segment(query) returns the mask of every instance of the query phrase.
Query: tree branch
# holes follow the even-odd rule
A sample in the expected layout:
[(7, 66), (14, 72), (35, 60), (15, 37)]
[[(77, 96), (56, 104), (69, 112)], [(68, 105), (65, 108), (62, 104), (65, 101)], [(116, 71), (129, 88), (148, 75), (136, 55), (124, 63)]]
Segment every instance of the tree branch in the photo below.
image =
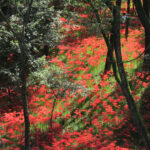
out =
[(96, 16), (97, 21), (99, 25), (99, 28), (103, 36), (105, 41), (108, 48), (109, 50), (111, 46), (109, 41), (109, 37), (106, 33), (102, 26), (102, 25), (101, 21), (100, 16), (97, 9), (95, 8), (91, 0), (88, 0), (88, 1), (90, 4)]

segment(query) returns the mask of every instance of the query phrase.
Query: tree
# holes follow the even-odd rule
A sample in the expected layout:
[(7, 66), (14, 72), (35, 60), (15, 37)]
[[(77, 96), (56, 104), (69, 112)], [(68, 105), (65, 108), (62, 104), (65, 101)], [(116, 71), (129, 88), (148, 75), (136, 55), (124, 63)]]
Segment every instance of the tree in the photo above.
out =
[[(91, 0), (88, 0), (88, 1), (91, 6), (91, 8), (92, 8), (97, 20), (98, 26), (99, 24), (99, 29), (102, 34), (106, 44), (108, 50), (106, 58), (106, 62), (104, 72), (104, 74), (108, 73), (106, 72), (110, 70), (113, 60), (113, 46), (111, 40), (112, 42), (113, 35), (111, 34), (112, 32), (112, 30), (108, 31), (104, 31), (106, 30), (104, 29), (102, 24), (101, 17), (99, 14), (99, 10), (96, 8)], [(107, 0), (105, 4), (109, 6), (109, 7), (112, 12), (112, 6), (110, 6), (110, 2), (108, 1)], [(102, 2), (101, 0), (100, 3), (104, 4), (103, 0)], [(109, 37), (109, 33), (110, 31), (110, 35)], [(112, 25), (112, 22), (111, 23)]]
[[(14, 76), (16, 80), (19, 84), (18, 88), (21, 87), (21, 95), (23, 106), (24, 117), (25, 123), (25, 150), (30, 150), (30, 124), (28, 108), (27, 89), (27, 84), (26, 80), (31, 70), (36, 69), (36, 65), (33, 60), (40, 56), (39, 48), (43, 45), (49, 45), (47, 46), (52, 47), (59, 41), (58, 30), (60, 22), (59, 18), (53, 8), (54, 7), (49, 7), (49, 0), (45, 0), (35, 1), (32, 0), (28, 1), (17, 1), (10, 1), (7, 6), (13, 6), (17, 11), (13, 12), (8, 16), (3, 12), (3, 8), (0, 6), (0, 14), (3, 19), (3, 21), (0, 26), (0, 40), (2, 44), (0, 48), (1, 57), (6, 56), (6, 60), (2, 59), (1, 71), (0, 74), (3, 79), (7, 75), (11, 83), (11, 77)], [(8, 60), (11, 60), (7, 62), (9, 53), (17, 57), (13, 57)]]
[[(105, 3), (108, 7), (112, 11), (113, 15), (112, 27), (111, 38), (106, 37), (105, 33), (102, 27), (102, 25), (99, 25), (101, 31), (107, 46), (109, 49), (108, 50), (106, 62), (107, 64), (107, 59), (109, 60), (108, 57), (111, 58), (111, 61), (108, 61), (110, 64), (110, 65), (114, 66), (114, 63), (116, 63), (119, 73), (119, 78), (116, 74), (116, 68), (113, 67), (113, 71), (116, 79), (120, 86), (122, 90), (128, 104), (129, 110), (134, 121), (136, 126), (139, 133), (142, 137), (146, 148), (148, 149), (146, 150), (150, 149), (150, 146), (148, 134), (147, 130), (141, 118), (141, 116), (138, 111), (132, 95), (130, 91), (123, 63), (121, 51), (120, 32), (120, 16), (121, 4), (121, 0), (116, 0), (116, 5), (111, 2), (113, 1), (104, 1)], [(93, 10), (95, 13), (98, 23), (101, 24), (101, 23), (98, 10), (96, 10), (91, 0), (88, 0), (88, 1), (93, 9)], [(113, 50), (115, 50), (116, 62), (115, 61), (113, 64)], [(108, 46), (110, 45), (110, 49)]]
[(140, 0), (134, 0), (134, 2), (139, 18), (144, 28), (145, 32), (145, 48), (144, 59), (143, 68), (144, 70), (148, 70), (149, 72), (150, 68), (150, 1), (148, 0), (143, 0), (143, 4), (142, 6), (142, 1)]
[(146, 148), (147, 150), (150, 149), (150, 144), (148, 134), (148, 132), (144, 124), (142, 119), (141, 118), (141, 114), (140, 116), (138, 109), (137, 111), (136, 105), (129, 89), (129, 87), (125, 72), (122, 59), (121, 52), (120, 34), (120, 10), (121, 2), (120, 0), (116, 0), (116, 6), (114, 14), (115, 31), (114, 34), (115, 38), (114, 39), (114, 45), (116, 58), (117, 62), (117, 66), (118, 68), (121, 81), (119, 82), (121, 83), (120, 85), (124, 95), (126, 98), (131, 115), (139, 133), (142, 137)]
[[(128, 37), (128, 33), (129, 23), (129, 17), (127, 17), (126, 24), (126, 29), (125, 33), (126, 41)], [(127, 15), (131, 14), (130, 13), (130, 0), (127, 0)]]

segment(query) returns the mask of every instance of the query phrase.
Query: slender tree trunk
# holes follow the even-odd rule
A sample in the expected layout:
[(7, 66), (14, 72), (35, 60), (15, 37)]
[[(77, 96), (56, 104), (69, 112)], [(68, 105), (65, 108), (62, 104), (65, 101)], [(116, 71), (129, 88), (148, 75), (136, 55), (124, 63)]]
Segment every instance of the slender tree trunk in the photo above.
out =
[(21, 96), (22, 95), (23, 108), (25, 123), (25, 150), (30, 150), (30, 124), (28, 111), (27, 100), (27, 96), (26, 83), (26, 79), (24, 74), (22, 70), (21, 76), (22, 86)]
[(133, 11), (133, 16), (137, 15), (136, 8), (134, 2), (134, 0), (132, 0), (132, 11), (133, 9), (132, 13)]
[(53, 121), (53, 116), (54, 110), (56, 103), (56, 98), (54, 98), (52, 109), (51, 113), (50, 122), (50, 126), (52, 129)]
[(131, 115), (139, 133), (142, 137), (146, 148), (148, 150), (150, 150), (150, 145), (149, 141), (148, 134), (147, 130), (145, 126), (137, 109), (136, 105), (132, 96), (129, 89), (128, 82), (126, 78), (126, 76), (123, 64), (121, 52), (120, 34), (120, 8), (121, 2), (120, 0), (116, 0), (116, 5), (117, 3), (116, 9), (114, 9), (114, 16), (115, 28), (114, 37), (115, 35), (114, 41), (115, 55), (116, 53), (117, 64), (120, 76), (121, 82), (121, 88), (123, 92), (123, 93), (126, 98)]
[(125, 37), (127, 41), (128, 36), (128, 32), (129, 24), (129, 17), (128, 17), (130, 13), (130, 0), (128, 0), (127, 3), (127, 19), (126, 24)]
[[(113, 60), (113, 51), (111, 40), (113, 37), (112, 32), (110, 37), (109, 39), (109, 34), (107, 34), (103, 28), (101, 21), (100, 14), (99, 16), (99, 11), (95, 8), (93, 2), (90, 0), (87, 1), (90, 3), (91, 7), (93, 10), (95, 14), (99, 27), (100, 31), (102, 34), (104, 38), (108, 51), (107, 53), (105, 66), (104, 70), (104, 74), (105, 74), (110, 70)], [(106, 1), (108, 6), (111, 11), (112, 11), (113, 7), (112, 3), (108, 1)]]
[(28, 110), (27, 91), (26, 76), (26, 69), (27, 71), (26, 67), (27, 69), (26, 64), (27, 62), (26, 61), (27, 57), (25, 51), (25, 45), (23, 45), (23, 40), (22, 38), (19, 42), (19, 44), (21, 51), (21, 63), (20, 68), (21, 72), (20, 75), (22, 87), (21, 88), (21, 94), (23, 106), (24, 117), (25, 129), (25, 150), (30, 150), (30, 123)]

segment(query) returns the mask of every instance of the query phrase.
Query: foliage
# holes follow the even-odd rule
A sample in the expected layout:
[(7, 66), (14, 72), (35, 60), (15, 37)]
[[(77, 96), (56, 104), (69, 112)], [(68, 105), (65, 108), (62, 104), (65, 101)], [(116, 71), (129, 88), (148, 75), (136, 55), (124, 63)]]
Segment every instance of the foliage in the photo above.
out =
[(36, 71), (31, 72), (28, 78), (28, 86), (41, 85), (46, 85), (48, 89), (55, 90), (57, 90), (58, 94), (57, 92), (56, 98), (58, 96), (63, 97), (66, 95), (66, 91), (69, 90), (70, 90), (70, 94), (75, 92), (80, 89), (83, 92), (80, 94), (84, 95), (89, 92), (91, 91), (89, 90), (85, 87), (80, 84), (76, 84), (71, 81), (69, 76), (68, 73), (69, 73), (68, 71), (63, 69), (64, 68), (60, 68), (60, 66), (65, 65), (61, 61), (56, 58), (48, 62), (45, 58), (44, 56), (38, 59), (34, 62), (40, 66), (37, 66)]
[[(6, 80), (5, 76), (7, 75), (10, 79), (15, 77), (17, 82), (18, 81), (19, 73), (19, 69), (18, 69), (21, 61), (20, 58), (21, 53), (19, 45), (18, 40), (17, 38), (21, 38), (22, 32), (24, 32), (24, 39), (26, 50), (27, 65), (26, 63), (27, 68), (29, 68), (27, 72), (31, 69), (36, 68), (36, 64), (33, 63), (34, 59), (44, 54), (44, 49), (42, 49), (42, 46), (46, 45), (51, 48), (55, 46), (58, 43), (62, 36), (60, 35), (58, 30), (60, 27), (59, 13), (55, 12), (53, 7), (49, 7), (49, 1), (34, 1), (30, 9), (24, 2), (21, 1), (17, 3), (11, 2), (11, 3), (17, 10), (17, 12), (13, 13), (5, 20), (1, 23), (0, 28), (0, 43), (1, 41), (0, 50), (0, 54), (1, 66), (0, 64), (1, 70), (1, 78)], [(29, 10), (31, 15), (27, 17), (27, 14)], [(14, 36), (12, 29), (16, 32)], [(9, 24), (8, 26), (7, 20)]]
[[(100, 149), (105, 150), (112, 149), (122, 150), (139, 149), (143, 150), (145, 149), (136, 128), (133, 125), (126, 101), (121, 90), (115, 80), (111, 71), (103, 76), (102, 73), (104, 69), (105, 61), (107, 50), (103, 39), (94, 35), (90, 37), (86, 27), (80, 24), (85, 19), (90, 17), (82, 12), (78, 12), (82, 18), (79, 23), (70, 21), (70, 25), (65, 18), (59, 18), (63, 23), (61, 31), (63, 32), (64, 36), (62, 43), (58, 46), (59, 52), (56, 57), (48, 56), (38, 57), (34, 52), (33, 59), (30, 64), (36, 64), (34, 68), (30, 67), (30, 73), (27, 77), (28, 81), (29, 115), (31, 123), (31, 145), (32, 149), (46, 149), (50, 150), (55, 149), (70, 149), (77, 150), (75, 149), (95, 150)], [(4, 91), (0, 93), (0, 112), (2, 117), (0, 118), (1, 124), (0, 135), (5, 145), (6, 149), (23, 149), (24, 143), (23, 131), (24, 129), (24, 121), (22, 108), (15, 104), (16, 96), (12, 97), (12, 101), (13, 109), (10, 109), (6, 99), (8, 97), (8, 93)], [(147, 94), (149, 91), (150, 75), (146, 72), (141, 72), (140, 67), (142, 60), (142, 56), (132, 61), (124, 64), (132, 93), (136, 101), (138, 107), (143, 114), (145, 123), (149, 128), (149, 117), (148, 113), (149, 106)], [(129, 34), (128, 41), (125, 40), (124, 35), (124, 29), (122, 26), (121, 33), (121, 41), (123, 60), (126, 61), (135, 58), (144, 51), (142, 40), (143, 28), (139, 26), (139, 29), (129, 28)], [(50, 126), (50, 117), (52, 112), (54, 99), (56, 99), (56, 102), (53, 117), (53, 127)], [(7, 65), (10, 67), (16, 63), (17, 67), (17, 60), (10, 58), (16, 62), (12, 63), (7, 62)], [(8, 106), (7, 112), (3, 110), (4, 106)], [(8, 54), (12, 52), (8, 47)], [(17, 50), (14, 50), (14, 56)], [(9, 57), (6, 53), (5, 57)], [(3, 50), (1, 54), (4, 54)]]

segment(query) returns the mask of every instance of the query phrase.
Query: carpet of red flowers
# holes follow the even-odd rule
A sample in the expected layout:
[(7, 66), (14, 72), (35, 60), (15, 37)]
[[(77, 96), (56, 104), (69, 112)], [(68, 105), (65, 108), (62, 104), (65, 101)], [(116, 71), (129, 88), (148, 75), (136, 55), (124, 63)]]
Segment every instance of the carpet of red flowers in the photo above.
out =
[[(28, 97), (29, 101), (28, 103), (30, 116), (31, 130), (31, 142), (32, 150), (93, 150), (131, 150), (141, 146), (141, 149), (144, 150), (140, 137), (136, 131), (129, 113), (126, 101), (119, 86), (113, 78), (113, 74), (111, 71), (102, 77), (107, 51), (104, 40), (100, 37), (90, 36), (88, 32), (84, 26), (75, 26), (72, 21), (72, 25), (65, 24), (63, 25), (66, 36), (58, 47), (60, 49), (58, 56), (51, 59), (51, 56), (47, 57), (47, 61), (51, 64), (53, 63), (64, 69), (64, 73), (68, 74), (70, 81), (83, 86), (90, 91), (84, 97), (80, 94), (84, 91), (80, 89), (76, 91), (77, 95), (73, 94), (70, 94), (69, 89), (66, 93), (66, 96), (62, 98), (57, 98), (56, 104), (53, 117), (53, 127), (49, 126), (53, 102), (53, 96), (54, 92), (57, 93), (57, 91), (50, 92), (45, 85), (40, 85), (28, 87), (29, 96)], [(0, 134), (7, 150), (18, 150), (23, 149), (24, 143), (24, 122), (22, 104), (18, 94), (14, 91), (10, 90), (11, 94), (8, 98), (8, 91), (3, 91), (0, 95)], [(122, 37), (121, 41), (122, 45), (122, 55), (124, 61), (135, 58), (144, 51), (144, 47), (142, 41), (143, 28), (139, 25), (138, 29), (129, 28), (129, 33), (128, 42), (124, 37), (125, 30), (122, 26), (121, 33)], [(141, 61), (139, 58), (138, 61), (124, 64), (128, 75), (128, 79), (131, 84), (131, 90), (134, 98), (137, 103), (140, 102), (142, 93), (144, 93), (144, 89), (149, 86), (150, 76), (145, 72), (140, 72), (136, 71), (137, 67)], [(143, 99), (142, 107), (144, 107), (142, 113), (147, 127), (150, 127), (150, 123), (145, 120), (149, 119), (148, 110), (150, 106), (148, 99), (145, 95)], [(59, 18), (64, 22), (66, 22), (66, 18)], [(80, 16), (86, 18), (87, 16), (81, 13)], [(65, 62), (61, 59), (65, 56)], [(150, 92), (148, 89), (146, 95)]]

